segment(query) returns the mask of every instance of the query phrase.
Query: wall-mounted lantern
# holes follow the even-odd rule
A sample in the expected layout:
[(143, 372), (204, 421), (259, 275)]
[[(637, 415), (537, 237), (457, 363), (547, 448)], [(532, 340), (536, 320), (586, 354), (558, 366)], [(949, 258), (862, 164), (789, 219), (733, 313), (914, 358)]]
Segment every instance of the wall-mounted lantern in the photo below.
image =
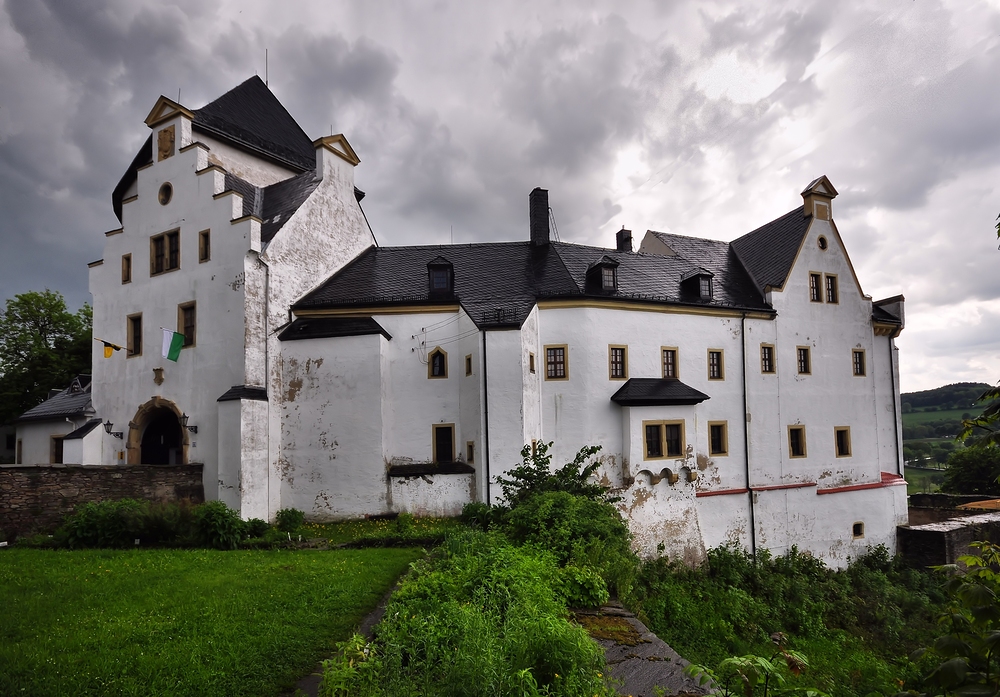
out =
[(113, 424), (108, 419), (103, 425), (105, 430), (107, 434), (112, 436), (118, 439), (123, 439), (123, 432), (119, 431), (113, 431)]
[(198, 434), (198, 429), (197, 425), (191, 426), (188, 425), (188, 421), (189, 417), (184, 413), (180, 418), (181, 427), (186, 429), (190, 432), (194, 434)]

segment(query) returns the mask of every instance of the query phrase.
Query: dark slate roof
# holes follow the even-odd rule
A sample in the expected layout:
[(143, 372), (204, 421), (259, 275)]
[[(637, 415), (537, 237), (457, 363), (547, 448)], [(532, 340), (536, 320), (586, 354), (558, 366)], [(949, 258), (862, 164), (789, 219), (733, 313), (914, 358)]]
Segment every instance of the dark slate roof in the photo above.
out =
[(240, 385), (232, 387), (216, 400), (219, 402), (241, 400), (243, 399), (261, 401), (268, 401), (267, 393), (265, 388), (252, 386)]
[(21, 422), (26, 421), (60, 420), (69, 417), (79, 417), (93, 412), (90, 389), (90, 376), (80, 376), (73, 381), (69, 387), (22, 414), (17, 420)]
[(611, 397), (611, 401), (623, 406), (695, 405), (709, 399), (709, 396), (683, 383), (675, 378), (631, 378)]
[(233, 191), (241, 195), (242, 199), (242, 216), (248, 216), (252, 215), (260, 218), (262, 213), (263, 203), (262, 189), (259, 188), (237, 176), (226, 171), (224, 179), (224, 191)]
[[(316, 188), (321, 180), (317, 178), (314, 169), (263, 188), (263, 207), (260, 215), (262, 219), (261, 232), (261, 241), (266, 244), (271, 241), (281, 228)], [(355, 188), (355, 196), (359, 203), (364, 194)]]
[(282, 341), (321, 338), (381, 334), (388, 340), (392, 339), (391, 335), (371, 317), (365, 318), (351, 318), (330, 317), (320, 318), (296, 319), (278, 335), (278, 339)]
[(730, 245), (762, 293), (768, 286), (779, 288), (784, 284), (812, 218), (804, 216), (804, 207), (800, 207), (733, 241)]
[(238, 146), (301, 171), (315, 169), (315, 149), (310, 139), (260, 78), (255, 75), (200, 109), (194, 111), (193, 129), (211, 134)]
[(902, 324), (901, 319), (883, 308), (876, 305), (873, 305), (872, 319), (875, 321), (893, 324)]
[[(479, 327), (519, 327), (538, 300), (581, 297), (597, 297), (646, 302), (770, 310), (739, 264), (724, 261), (715, 265), (716, 291), (712, 299), (704, 301), (681, 287), (681, 277), (698, 267), (684, 258), (613, 250), (559, 242), (539, 247), (526, 241), (443, 246), (371, 247), (293, 306), (294, 310), (402, 304), (435, 304), (459, 302)], [(430, 297), (427, 264), (443, 255), (454, 267), (454, 297)], [(587, 286), (587, 270), (603, 258), (617, 264), (618, 291), (612, 293)]]
[(89, 420), (82, 426), (63, 437), (64, 440), (70, 440), (81, 439), (83, 438), (97, 427), (101, 425), (101, 418), (94, 418)]

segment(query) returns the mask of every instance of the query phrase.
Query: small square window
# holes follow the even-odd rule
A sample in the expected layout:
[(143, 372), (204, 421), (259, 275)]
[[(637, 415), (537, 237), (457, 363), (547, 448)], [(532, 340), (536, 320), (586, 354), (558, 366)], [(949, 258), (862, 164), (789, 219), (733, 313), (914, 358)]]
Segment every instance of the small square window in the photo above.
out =
[(775, 374), (774, 349), (774, 345), (761, 344), (760, 350), (761, 352), (761, 372), (765, 374)]
[(862, 349), (853, 349), (852, 354), (853, 376), (866, 376), (866, 362), (865, 351)]
[(806, 457), (806, 438), (804, 426), (788, 426), (789, 454), (791, 458), (801, 458)]
[(178, 305), (178, 326), (177, 331), (183, 335), (183, 342), (182, 347), (187, 348), (195, 345), (196, 333), (196, 307), (194, 302)]
[(557, 380), (568, 379), (567, 350), (567, 346), (553, 346), (551, 347), (546, 347), (546, 380)]
[(473, 361), (472, 356), (473, 355), (469, 354), (465, 356), (465, 372), (466, 376), (471, 376), (473, 371)]
[(199, 263), (203, 263), (209, 261), (211, 257), (211, 251), (210, 230), (204, 230), (199, 233)]
[(708, 352), (708, 378), (711, 380), (724, 380), (724, 371), (723, 350), (711, 349)]
[(678, 352), (677, 348), (661, 348), (662, 364), (662, 377), (667, 378), (678, 378), (678, 364), (677, 360)]
[(447, 378), (447, 353), (439, 348), (435, 348), (428, 356), (428, 378)]
[(825, 277), (825, 295), (827, 303), (835, 304), (839, 302), (839, 298), (837, 276), (828, 274)]
[(852, 457), (851, 448), (850, 427), (837, 427), (835, 430), (835, 439), (836, 455), (838, 458), (847, 457)]
[(711, 455), (721, 456), (728, 455), (728, 433), (727, 422), (724, 421), (720, 422), (709, 422), (709, 450)]
[(865, 526), (863, 522), (857, 522), (852, 525), (852, 538), (857, 539), (864, 538), (865, 534)]
[(809, 296), (811, 302), (822, 302), (821, 288), (822, 276), (818, 273), (809, 273)]
[(130, 283), (132, 279), (132, 254), (122, 254), (121, 279), (122, 284)]
[(627, 379), (627, 347), (623, 346), (609, 346), (609, 379), (616, 380), (622, 380)]
[(811, 374), (811, 362), (810, 347), (797, 347), (797, 370), (799, 374)]

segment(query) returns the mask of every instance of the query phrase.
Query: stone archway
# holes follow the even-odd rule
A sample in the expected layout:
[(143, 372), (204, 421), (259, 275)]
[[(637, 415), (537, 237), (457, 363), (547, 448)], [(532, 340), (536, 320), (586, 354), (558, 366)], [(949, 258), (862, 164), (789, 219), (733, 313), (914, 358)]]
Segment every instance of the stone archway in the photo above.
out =
[(181, 410), (171, 401), (157, 396), (140, 406), (129, 425), (128, 438), (126, 445), (128, 464), (188, 464), (188, 449), (189, 445), (188, 432), (180, 425)]

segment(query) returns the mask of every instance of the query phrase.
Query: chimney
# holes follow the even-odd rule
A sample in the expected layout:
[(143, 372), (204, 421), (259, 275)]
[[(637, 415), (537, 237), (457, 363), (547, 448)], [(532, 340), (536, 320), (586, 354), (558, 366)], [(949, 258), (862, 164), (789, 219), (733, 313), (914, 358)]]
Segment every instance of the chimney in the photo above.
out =
[(632, 235), (630, 230), (627, 230), (623, 228), (616, 233), (616, 249), (620, 252), (633, 252), (632, 241)]
[(548, 190), (536, 187), (529, 195), (529, 214), (530, 240), (533, 246), (543, 246), (549, 244), (549, 217)]

